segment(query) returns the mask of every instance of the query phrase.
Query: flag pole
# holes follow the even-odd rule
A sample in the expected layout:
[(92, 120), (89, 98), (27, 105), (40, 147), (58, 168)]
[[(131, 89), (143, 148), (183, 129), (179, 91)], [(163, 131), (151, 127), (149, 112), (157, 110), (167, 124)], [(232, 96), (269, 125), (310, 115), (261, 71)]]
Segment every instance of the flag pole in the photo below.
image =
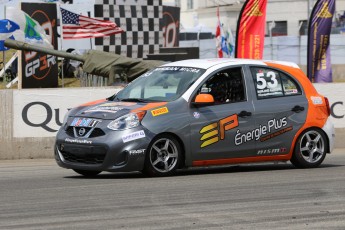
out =
[[(56, 5), (57, 3), (58, 12), (60, 20), (60, 36), (61, 34), (60, 39), (60, 49), (62, 52), (63, 48), (63, 31), (62, 26), (63, 28), (62, 19), (62, 18), (60, 3), (57, 2)], [(64, 58), (62, 59), (61, 68), (61, 74), (62, 84), (62, 88), (64, 88), (64, 67), (63, 69), (64, 65), (63, 67), (64, 62)]]
[[(2, 79), (4, 83), (5, 79), (6, 69), (5, 70), (6, 64), (6, 60), (5, 49), (3, 52), (3, 68), (4, 70), (3, 79)], [(4, 18), (6, 18), (6, 5), (4, 5)]]
[[(90, 38), (90, 48), (92, 51), (92, 38)], [(88, 17), (91, 18), (91, 13), (92, 12), (88, 11)]]

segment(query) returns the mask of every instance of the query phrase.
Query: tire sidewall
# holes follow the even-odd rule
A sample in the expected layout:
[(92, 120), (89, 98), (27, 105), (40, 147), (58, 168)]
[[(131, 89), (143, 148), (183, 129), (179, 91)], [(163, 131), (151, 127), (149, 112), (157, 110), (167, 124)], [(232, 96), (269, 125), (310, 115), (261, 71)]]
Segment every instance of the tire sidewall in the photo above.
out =
[[(318, 167), (324, 160), (326, 156), (326, 150), (328, 145), (328, 141), (324, 133), (318, 129), (315, 129), (311, 128), (313, 129), (308, 129), (306, 130), (301, 133), (295, 146), (293, 155), (291, 161), (294, 165), (300, 168), (311, 168)], [(308, 131), (314, 131), (321, 135), (322, 140), (323, 138), (324, 146), (324, 152), (322, 156), (317, 162), (311, 163), (305, 160), (304, 157), (303, 157), (300, 149), (301, 149), (300, 145), (301, 145), (302, 138)]]
[[(149, 176), (156, 177), (170, 176), (174, 174), (179, 167), (181, 159), (181, 148), (180, 144), (177, 139), (173, 136), (168, 134), (163, 134), (155, 137), (151, 142), (148, 147), (146, 151), (145, 162), (143, 173)], [(168, 139), (174, 143), (176, 147), (177, 151), (177, 161), (174, 167), (168, 172), (161, 172), (156, 170), (151, 163), (150, 157), (152, 147), (155, 142), (160, 139)]]

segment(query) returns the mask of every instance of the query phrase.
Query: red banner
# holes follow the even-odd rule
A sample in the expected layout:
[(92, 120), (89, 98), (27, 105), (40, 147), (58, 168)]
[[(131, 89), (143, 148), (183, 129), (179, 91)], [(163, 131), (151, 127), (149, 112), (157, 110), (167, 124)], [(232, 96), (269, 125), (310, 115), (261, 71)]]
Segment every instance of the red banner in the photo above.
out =
[(236, 45), (235, 58), (262, 59), (263, 55), (264, 41), (265, 32), (266, 10), (267, 0), (247, 0), (244, 4), (242, 8), (240, 13), (237, 28)]

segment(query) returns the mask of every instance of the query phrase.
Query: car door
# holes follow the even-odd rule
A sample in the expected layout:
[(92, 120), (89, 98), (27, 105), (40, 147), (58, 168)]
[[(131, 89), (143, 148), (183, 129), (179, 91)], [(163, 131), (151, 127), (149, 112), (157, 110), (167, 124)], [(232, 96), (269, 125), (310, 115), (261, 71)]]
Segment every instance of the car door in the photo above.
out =
[(256, 124), (253, 116), (254, 110), (251, 100), (252, 96), (246, 89), (248, 82), (245, 80), (242, 67), (232, 67), (223, 69), (210, 74), (195, 92), (194, 97), (198, 94), (206, 93), (212, 95), (215, 101), (212, 105), (195, 106), (191, 105), (190, 115), (191, 119), (191, 145), (193, 161), (204, 160), (212, 160), (234, 158), (240, 158), (252, 155), (255, 150), (255, 144), (249, 140), (253, 137), (249, 135), (241, 139), (241, 134), (246, 134), (251, 132)]
[(308, 102), (302, 91), (302, 88), (296, 80), (287, 73), (277, 69), (259, 66), (252, 66), (247, 70), (251, 73), (254, 83), (252, 86), (256, 94), (253, 101), (255, 112), (255, 126), (260, 134), (260, 136), (256, 142), (257, 150), (255, 156), (268, 156), (288, 154), (292, 147), (291, 144), (296, 133), (302, 126), (305, 123), (308, 109)]

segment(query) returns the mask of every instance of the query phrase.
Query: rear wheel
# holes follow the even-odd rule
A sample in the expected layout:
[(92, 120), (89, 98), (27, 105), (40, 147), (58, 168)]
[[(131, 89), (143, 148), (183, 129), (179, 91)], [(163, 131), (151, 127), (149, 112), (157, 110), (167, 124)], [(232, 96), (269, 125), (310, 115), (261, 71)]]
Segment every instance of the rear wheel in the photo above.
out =
[(299, 168), (307, 168), (318, 167), (323, 161), (326, 155), (326, 151), (327, 141), (325, 134), (321, 131), (317, 129), (310, 129), (303, 132), (299, 137), (295, 147), (293, 155), (291, 159), (292, 164)]
[(174, 174), (179, 165), (181, 158), (181, 147), (177, 139), (170, 135), (161, 135), (153, 140), (151, 144), (149, 145), (145, 161), (145, 166), (143, 172), (150, 176), (168, 176)]
[(92, 177), (96, 176), (102, 172), (100, 171), (95, 171), (85, 170), (73, 169), (73, 171), (75, 171), (77, 173), (86, 177)]

